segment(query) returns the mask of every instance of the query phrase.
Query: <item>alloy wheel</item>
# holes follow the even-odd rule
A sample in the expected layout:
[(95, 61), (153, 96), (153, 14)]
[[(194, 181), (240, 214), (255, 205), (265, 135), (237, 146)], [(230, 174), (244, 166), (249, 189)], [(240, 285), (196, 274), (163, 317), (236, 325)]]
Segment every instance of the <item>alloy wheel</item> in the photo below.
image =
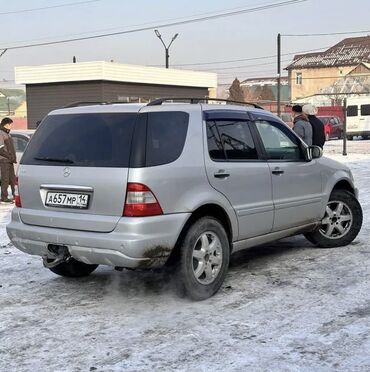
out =
[(352, 225), (353, 221), (353, 216), (351, 211), (347, 204), (341, 201), (330, 201), (326, 207), (325, 215), (321, 223), (321, 226), (319, 230), (321, 234), (327, 238), (332, 239), (339, 239), (346, 235), (349, 231)]
[(211, 284), (217, 277), (221, 269), (222, 265), (222, 247), (221, 242), (218, 236), (213, 232), (208, 231), (201, 234), (201, 235), (197, 240), (193, 248), (192, 258), (193, 260), (193, 272), (195, 277), (198, 282), (204, 285)]

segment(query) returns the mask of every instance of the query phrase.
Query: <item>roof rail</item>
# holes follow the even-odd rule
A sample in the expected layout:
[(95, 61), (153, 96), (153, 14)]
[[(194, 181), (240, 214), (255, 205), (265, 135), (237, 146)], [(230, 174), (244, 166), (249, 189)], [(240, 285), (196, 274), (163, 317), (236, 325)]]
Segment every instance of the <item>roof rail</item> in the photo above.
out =
[(259, 109), (263, 109), (264, 108), (254, 103), (248, 102), (244, 102), (231, 100), (214, 98), (210, 98), (206, 97), (202, 98), (196, 97), (186, 97), (182, 98), (174, 97), (169, 97), (165, 98), (162, 98), (156, 99), (148, 103), (146, 106), (152, 106), (163, 105), (161, 104), (167, 101), (190, 101), (191, 104), (195, 104), (200, 103), (200, 101), (210, 102), (208, 101), (222, 102), (234, 104), (245, 105), (251, 106)]
[(99, 105), (108, 104), (108, 102), (103, 102), (99, 101), (93, 102), (95, 101), (76, 101), (78, 102), (73, 102), (68, 104), (62, 107), (65, 108), (70, 108), (82, 106), (95, 105)]
[(65, 108), (70, 108), (82, 106), (97, 105), (102, 105), (119, 104), (123, 104), (134, 103), (132, 102), (113, 101), (76, 101), (78, 102), (73, 102), (62, 107)]

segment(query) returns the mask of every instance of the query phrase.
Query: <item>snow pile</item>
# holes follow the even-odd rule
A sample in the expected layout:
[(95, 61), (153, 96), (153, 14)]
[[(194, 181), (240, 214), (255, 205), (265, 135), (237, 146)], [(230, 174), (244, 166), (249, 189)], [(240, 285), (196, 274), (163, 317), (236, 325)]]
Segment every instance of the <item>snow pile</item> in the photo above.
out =
[[(364, 222), (362, 230), (355, 242), (347, 247), (329, 250), (314, 248), (301, 236), (239, 252), (232, 257), (229, 274), (220, 292), (209, 300), (196, 303), (177, 297), (167, 277), (160, 273), (133, 271), (116, 272), (106, 267), (101, 267), (89, 277), (78, 280), (69, 280), (56, 276), (42, 266), (41, 259), (21, 253), (10, 245), (4, 229), (11, 207), (0, 204), (0, 371), (139, 371), (248, 371), (370, 371), (370, 365), (370, 259), (369, 230), (370, 154), (363, 150), (364, 158), (359, 159), (360, 154), (350, 154), (345, 159), (353, 171), (359, 189), (364, 212)], [(339, 141), (329, 142), (325, 152), (329, 157), (339, 158)]]

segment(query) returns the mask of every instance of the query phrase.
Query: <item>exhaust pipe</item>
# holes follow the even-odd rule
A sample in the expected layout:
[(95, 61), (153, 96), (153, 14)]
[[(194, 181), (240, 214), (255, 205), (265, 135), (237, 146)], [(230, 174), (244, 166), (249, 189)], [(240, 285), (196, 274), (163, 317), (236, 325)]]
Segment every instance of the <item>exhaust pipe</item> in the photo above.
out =
[(48, 268), (52, 268), (62, 263), (68, 262), (72, 257), (71, 256), (69, 252), (67, 247), (59, 245), (49, 244), (48, 247), (48, 251), (51, 253), (47, 255), (42, 257), (44, 267)]

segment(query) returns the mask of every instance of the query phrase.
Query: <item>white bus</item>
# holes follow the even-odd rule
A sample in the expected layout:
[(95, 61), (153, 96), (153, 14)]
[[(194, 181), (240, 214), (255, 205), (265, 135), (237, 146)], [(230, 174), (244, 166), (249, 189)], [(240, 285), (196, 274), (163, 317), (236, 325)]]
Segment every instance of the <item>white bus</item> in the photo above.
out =
[(351, 97), (347, 99), (347, 139), (352, 140), (354, 136), (360, 136), (364, 139), (370, 139), (370, 96), (363, 97)]

